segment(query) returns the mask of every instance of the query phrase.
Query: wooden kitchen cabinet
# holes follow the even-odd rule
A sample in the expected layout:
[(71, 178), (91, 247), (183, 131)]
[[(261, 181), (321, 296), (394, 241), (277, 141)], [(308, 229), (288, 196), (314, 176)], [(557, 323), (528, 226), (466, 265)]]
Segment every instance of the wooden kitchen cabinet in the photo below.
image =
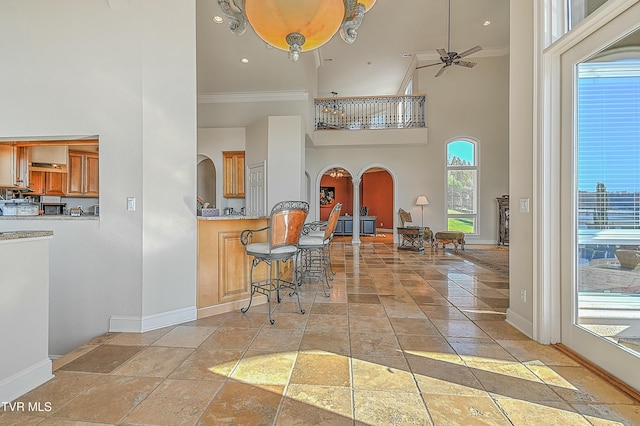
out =
[(0, 144), (0, 187), (11, 187), (15, 186), (15, 156), (14, 147), (8, 144)]
[(0, 143), (0, 187), (5, 188), (24, 188), (28, 186), (28, 154), (25, 148), (8, 144)]
[(68, 165), (68, 176), (67, 195), (72, 196), (76, 196), (99, 197), (99, 157), (98, 153), (93, 153), (70, 151)]
[(29, 186), (33, 191), (34, 194), (51, 195), (58, 195), (62, 196), (66, 194), (67, 184), (67, 174), (68, 173), (35, 171), (30, 172)]
[(45, 172), (39, 171), (31, 171), (30, 173), (29, 186), (33, 191), (34, 195), (45, 194)]
[(223, 154), (223, 196), (226, 198), (245, 198), (245, 151), (225, 151)]

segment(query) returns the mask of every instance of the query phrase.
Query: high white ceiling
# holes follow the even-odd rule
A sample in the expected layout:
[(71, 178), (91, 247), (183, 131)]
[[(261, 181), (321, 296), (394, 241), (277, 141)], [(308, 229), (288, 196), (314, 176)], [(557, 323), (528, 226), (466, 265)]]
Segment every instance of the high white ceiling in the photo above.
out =
[[(317, 97), (328, 97), (333, 90), (341, 96), (393, 95), (398, 93), (403, 80), (415, 66), (438, 62), (437, 48), (447, 48), (449, 0), (379, 0), (366, 14), (355, 44), (348, 45), (337, 34), (316, 52), (304, 52), (298, 62), (291, 62), (286, 52), (269, 47), (249, 28), (241, 37), (228, 30), (228, 20), (219, 7), (217, 0), (197, 0), (197, 36), (198, 94), (220, 94), (283, 91), (307, 91), (311, 87), (317, 87)], [(465, 59), (472, 61), (474, 57), (507, 54), (509, 45), (509, 0), (451, 0), (451, 50), (461, 52), (479, 44), (484, 50)], [(225, 18), (222, 24), (213, 23), (212, 17), (217, 15)], [(316, 83), (313, 71), (318, 64)], [(491, 21), (490, 25), (482, 26), (487, 19)], [(242, 57), (250, 61), (246, 64), (241, 62)], [(434, 75), (440, 67), (433, 66)], [(474, 72), (466, 68), (463, 72)]]

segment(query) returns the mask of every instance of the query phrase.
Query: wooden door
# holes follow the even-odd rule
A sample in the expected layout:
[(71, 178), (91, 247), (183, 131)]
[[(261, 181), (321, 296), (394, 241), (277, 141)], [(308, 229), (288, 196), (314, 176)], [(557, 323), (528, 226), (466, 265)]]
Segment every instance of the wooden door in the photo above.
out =
[(68, 175), (68, 183), (67, 194), (71, 196), (72, 195), (83, 195), (83, 154), (69, 152)]
[(66, 193), (67, 177), (65, 173), (51, 172), (46, 172), (45, 179), (45, 193), (51, 195), (65, 195)]
[(29, 186), (34, 192), (34, 194), (44, 194), (45, 188), (45, 172), (39, 171), (30, 171), (30, 179)]
[(98, 155), (90, 154), (85, 155), (84, 170), (84, 184), (83, 186), (84, 194), (88, 196), (99, 196), (99, 159)]
[(265, 162), (250, 166), (248, 170), (248, 179), (247, 192), (249, 195), (247, 200), (246, 213), (249, 216), (264, 216), (267, 214), (266, 209), (266, 189)]

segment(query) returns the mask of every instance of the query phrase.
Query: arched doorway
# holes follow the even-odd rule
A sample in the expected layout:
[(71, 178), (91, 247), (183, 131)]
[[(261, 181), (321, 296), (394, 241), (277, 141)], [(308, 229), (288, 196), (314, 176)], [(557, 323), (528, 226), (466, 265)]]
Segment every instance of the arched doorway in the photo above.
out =
[[(359, 203), (361, 212), (361, 216), (375, 217), (376, 234), (387, 232), (393, 232), (394, 210), (394, 184), (392, 175), (385, 169), (381, 167), (370, 167), (362, 173), (359, 195), (360, 197)], [(368, 235), (367, 229), (360, 229), (362, 235)]]
[(351, 236), (353, 243), (360, 243), (360, 236), (370, 239), (389, 235), (389, 240), (393, 241), (395, 197), (395, 180), (393, 174), (383, 165), (376, 164), (365, 167), (358, 177), (345, 166), (333, 165), (325, 169), (319, 177), (317, 192), (319, 196), (319, 220), (327, 220), (331, 210), (336, 203), (342, 203), (341, 217), (347, 224), (335, 235), (346, 236)]
[(197, 165), (197, 195), (199, 203), (208, 203), (210, 207), (215, 207), (216, 203), (216, 170), (213, 162), (210, 158), (203, 156), (199, 156), (199, 161)]

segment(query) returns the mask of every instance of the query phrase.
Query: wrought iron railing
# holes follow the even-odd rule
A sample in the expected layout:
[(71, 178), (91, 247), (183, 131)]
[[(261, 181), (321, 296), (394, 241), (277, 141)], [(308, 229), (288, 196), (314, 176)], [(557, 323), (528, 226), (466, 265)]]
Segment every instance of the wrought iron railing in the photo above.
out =
[(426, 127), (425, 112), (426, 95), (399, 95), (395, 96), (353, 97), (315, 98), (315, 130), (340, 129), (352, 130), (367, 129), (380, 129)]

